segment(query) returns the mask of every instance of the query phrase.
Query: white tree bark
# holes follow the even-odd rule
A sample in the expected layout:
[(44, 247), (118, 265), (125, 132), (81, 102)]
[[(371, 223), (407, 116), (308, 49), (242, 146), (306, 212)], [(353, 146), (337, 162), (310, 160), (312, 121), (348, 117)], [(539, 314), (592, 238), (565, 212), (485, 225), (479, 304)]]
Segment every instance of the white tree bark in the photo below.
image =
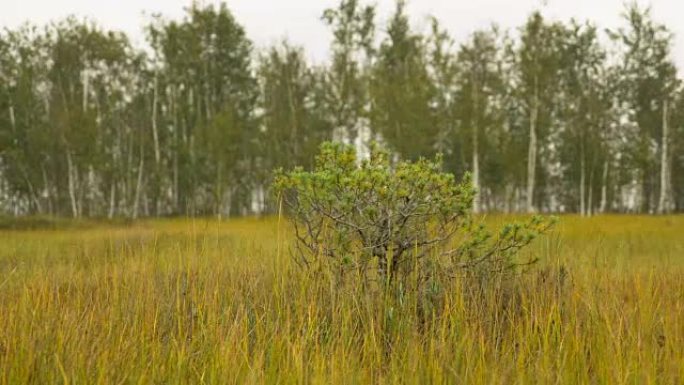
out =
[(10, 123), (13, 130), (14, 131), (16, 131), (16, 121), (15, 116), (14, 107), (10, 102), (9, 111)]
[(21, 172), (24, 179), (27, 185), (31, 199), (34, 203), (38, 214), (42, 214), (43, 213), (42, 206), (39, 200), (32, 183), (24, 167), (20, 167)]
[(67, 164), (68, 170), (67, 174), (68, 180), (68, 189), (71, 205), (72, 210), (72, 214), (74, 218), (78, 218), (79, 214), (78, 205), (77, 206), (75, 187), (75, 173), (71, 154), (68, 149), (66, 153), (67, 157)]
[(536, 175), (537, 142), (537, 126), (539, 103), (538, 92), (535, 78), (535, 92), (531, 108), (530, 115), (528, 159), (527, 170), (527, 185), (526, 206), (526, 210), (529, 214), (535, 211), (534, 204), (534, 195)]
[(663, 105), (662, 132), (661, 157), (660, 184), (660, 193), (657, 211), (660, 215), (669, 212), (669, 204), (670, 206), (669, 194), (670, 180), (668, 163), (669, 141), (668, 107), (668, 103), (666, 100)]
[(593, 195), (594, 176), (593, 167), (590, 173), (589, 180), (588, 195), (586, 209), (586, 216), (592, 216), (594, 212)]
[(586, 181), (585, 160), (584, 147), (585, 146), (581, 145), (580, 162), (580, 184), (579, 188), (580, 192), (580, 213), (582, 217), (586, 216), (586, 197), (585, 191)]
[(108, 214), (108, 218), (111, 219), (114, 217), (116, 205), (116, 198), (115, 200), (116, 192), (116, 188), (115, 183), (111, 183), (110, 194), (110, 198)]
[(215, 166), (217, 167), (215, 192), (216, 198), (216, 212), (217, 218), (220, 222), (222, 220), (223, 206), (224, 199), (223, 184), (223, 171), (221, 161)]
[(599, 209), (602, 214), (606, 212), (607, 208), (607, 193), (608, 185), (607, 187), (608, 178), (609, 162), (607, 158), (604, 162), (603, 169), (602, 179), (601, 194), (600, 208)]
[(51, 191), (50, 185), (48, 180), (47, 173), (45, 169), (44, 164), (41, 163), (41, 170), (43, 181), (44, 187), (43, 185), (44, 197), (46, 198), (48, 207), (47, 209), (48, 214), (51, 215), (53, 214), (52, 196)]
[(479, 155), (479, 151), (478, 144), (477, 133), (473, 133), (473, 160), (472, 158), (473, 165), (473, 176), (472, 182), (475, 189), (475, 195), (473, 201), (473, 212), (477, 213), (481, 212), (481, 191), (480, 178)]
[[(179, 182), (178, 151), (176, 150), (172, 152), (173, 154), (173, 166), (172, 177), (173, 181), (172, 196), (172, 205), (173, 209), (178, 214), (180, 210), (179, 205), (180, 201), (179, 192)], [(174, 145), (178, 146), (180, 141), (179, 128), (178, 109), (176, 97), (176, 88), (172, 86), (170, 94), (170, 108), (173, 119), (173, 141)]]
[[(139, 204), (142, 188), (143, 181), (144, 163), (144, 155), (141, 150), (140, 161), (137, 180), (135, 193), (134, 198), (132, 214), (133, 219), (137, 219), (139, 214)], [(142, 145), (141, 148), (142, 151)]]
[(158, 77), (156, 73), (155, 74), (153, 92), (152, 117), (152, 125), (154, 145), (155, 156), (155, 160), (157, 167), (160, 162), (160, 150), (158, 130), (157, 126), (158, 104)]
[(478, 110), (478, 98), (476, 86), (476, 83), (473, 75), (473, 80), (471, 85), (472, 91), (472, 98), (473, 106), (472, 117), (473, 115), (472, 124), (472, 144), (473, 148), (472, 153), (472, 178), (473, 186), (475, 189), (475, 195), (473, 201), (473, 212), (477, 213), (481, 212), (481, 191), (480, 178), (479, 155), (479, 123), (477, 118)]
[(86, 69), (83, 73), (83, 85), (82, 106), (82, 110), (85, 111), (87, 110), (88, 99), (89, 85), (89, 75), (87, 70)]

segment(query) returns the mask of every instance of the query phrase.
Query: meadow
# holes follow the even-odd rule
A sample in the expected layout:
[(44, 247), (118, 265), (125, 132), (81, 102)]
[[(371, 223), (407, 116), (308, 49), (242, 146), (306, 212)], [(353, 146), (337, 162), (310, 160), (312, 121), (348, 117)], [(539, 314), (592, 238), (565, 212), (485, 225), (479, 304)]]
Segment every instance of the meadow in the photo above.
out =
[[(602, 216), (591, 218), (564, 216), (552, 234), (535, 241), (523, 254), (540, 257), (542, 261), (514, 279), (496, 279), (476, 284), (466, 278), (455, 278), (442, 301), (428, 312), (419, 310), (420, 294), (408, 295), (399, 301), (336, 285), (326, 276), (301, 270), (288, 255), (288, 226), (275, 218), (218, 221), (205, 219), (150, 220), (126, 224), (85, 224), (40, 230), (0, 230), (0, 384), (365, 384), (369, 383), (444, 384), (684, 384), (684, 216)], [(496, 225), (510, 218), (492, 215), (483, 221)]]

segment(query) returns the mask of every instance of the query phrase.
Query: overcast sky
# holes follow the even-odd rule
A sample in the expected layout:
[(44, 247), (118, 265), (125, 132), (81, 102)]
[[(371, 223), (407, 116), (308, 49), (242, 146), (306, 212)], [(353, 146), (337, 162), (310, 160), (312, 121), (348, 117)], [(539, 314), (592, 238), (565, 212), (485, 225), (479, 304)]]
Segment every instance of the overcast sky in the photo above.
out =
[[(594, 21), (602, 28), (615, 28), (621, 24), (620, 17), (625, 0), (409, 0), (408, 10), (416, 27), (427, 27), (427, 16), (434, 15), (449, 29), (457, 42), (461, 42), (475, 29), (487, 26), (493, 22), (508, 28), (520, 26), (533, 9), (541, 8), (546, 17), (565, 20), (572, 17)], [(71, 14), (90, 17), (106, 27), (126, 31), (136, 43), (143, 43), (141, 28), (151, 13), (160, 13), (170, 18), (180, 18), (183, 13), (183, 8), (191, 4), (191, 0), (0, 0), (0, 27), (15, 27), (25, 21), (42, 24)], [(286, 37), (292, 42), (305, 46), (310, 57), (318, 62), (325, 61), (331, 36), (319, 18), (324, 9), (337, 4), (338, 0), (227, 0), (228, 6), (245, 27), (250, 37), (258, 47), (263, 47)], [(684, 0), (641, 0), (640, 4), (651, 4), (655, 20), (667, 25), (676, 35), (674, 57), (680, 69), (684, 71)], [(381, 27), (393, 8), (394, 0), (377, 0), (369, 2), (378, 4)], [(204, 0), (203, 3), (215, 3), (217, 0)]]

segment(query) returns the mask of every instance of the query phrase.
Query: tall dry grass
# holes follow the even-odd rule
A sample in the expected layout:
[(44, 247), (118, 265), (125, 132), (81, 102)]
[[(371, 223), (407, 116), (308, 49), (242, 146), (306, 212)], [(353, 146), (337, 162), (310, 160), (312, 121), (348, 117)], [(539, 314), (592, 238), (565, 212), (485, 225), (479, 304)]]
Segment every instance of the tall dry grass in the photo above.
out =
[[(65, 230), (0, 232), (0, 384), (202, 384), (292, 383), (333, 384), (399, 383), (528, 384), (684, 384), (684, 217), (631, 217), (609, 216), (590, 219), (563, 217), (557, 231), (524, 251), (542, 257), (542, 263), (516, 280), (458, 278), (446, 290), (444, 299), (432, 302), (421, 293), (387, 299), (351, 285), (340, 287), (328, 276), (299, 271), (284, 249), (285, 230), (278, 230), (277, 220), (246, 219), (221, 223), (203, 220), (141, 222), (134, 225)], [(509, 219), (493, 216), (486, 221), (496, 223)]]

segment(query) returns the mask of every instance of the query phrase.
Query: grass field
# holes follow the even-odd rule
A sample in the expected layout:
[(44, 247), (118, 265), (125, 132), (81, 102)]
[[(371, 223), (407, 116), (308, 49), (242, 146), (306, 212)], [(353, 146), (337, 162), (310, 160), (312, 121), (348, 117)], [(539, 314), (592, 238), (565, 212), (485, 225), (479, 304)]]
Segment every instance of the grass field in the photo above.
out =
[[(302, 383), (325, 384), (407, 383), (510, 384), (684, 384), (684, 217), (606, 217), (587, 219), (564, 216), (552, 235), (538, 240), (526, 251), (542, 258), (542, 262), (515, 281), (492, 280), (478, 291), (465, 279), (455, 279), (445, 299), (426, 316), (418, 314), (419, 295), (408, 296), (400, 304), (347, 287), (336, 287), (323, 275), (312, 275), (298, 270), (286, 251), (284, 230), (279, 231), (277, 219), (245, 219), (219, 223), (212, 220), (169, 220), (55, 230), (0, 230), (0, 384), (197, 384)], [(486, 222), (503, 222), (503, 217), (490, 217)]]

